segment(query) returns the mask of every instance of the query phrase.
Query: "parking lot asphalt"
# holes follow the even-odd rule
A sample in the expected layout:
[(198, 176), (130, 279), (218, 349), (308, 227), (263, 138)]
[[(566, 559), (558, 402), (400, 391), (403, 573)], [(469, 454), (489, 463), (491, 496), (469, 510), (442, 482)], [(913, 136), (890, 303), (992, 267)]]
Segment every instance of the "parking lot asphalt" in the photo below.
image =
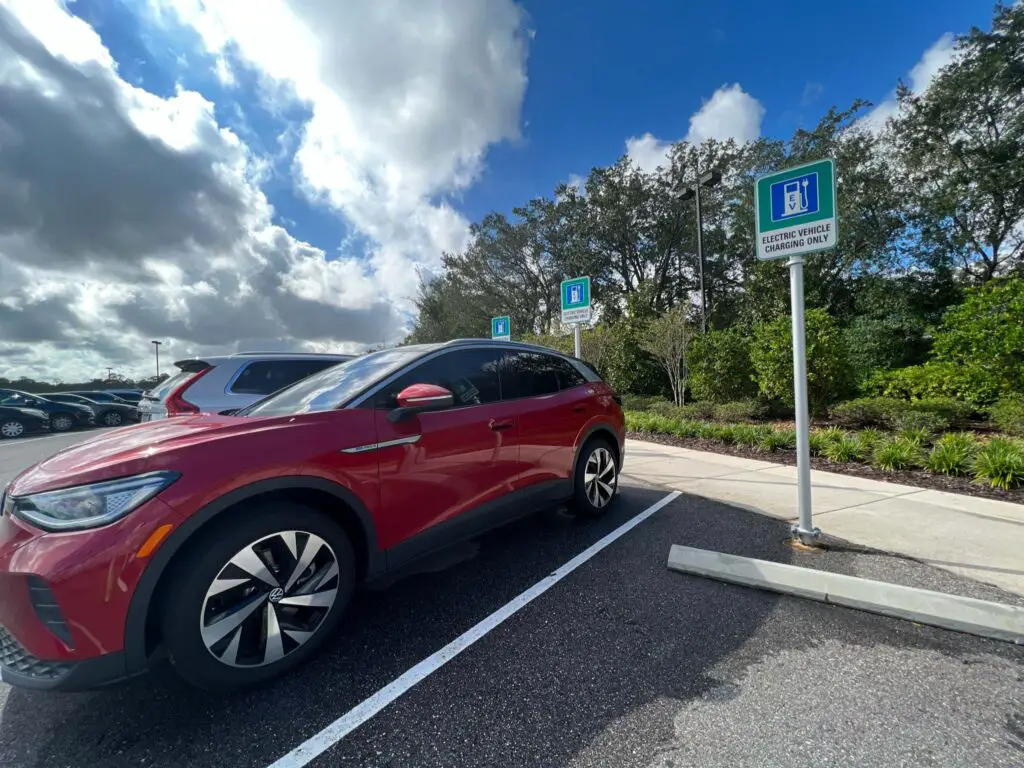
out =
[[(740, 509), (682, 495), (606, 548), (317, 758), (312, 766), (573, 766), (687, 768), (694, 766), (1024, 766), (1024, 648), (669, 572), (665, 566), (670, 544), (684, 544), (1010, 602), (1016, 598), (915, 562), (836, 547), (825, 554), (798, 554), (784, 545), (784, 524)], [(627, 486), (614, 510), (597, 522), (581, 522), (552, 509), (440, 554), (388, 584), (378, 584), (357, 594), (344, 628), (319, 657), (274, 685), (240, 694), (216, 696), (188, 689), (164, 672), (106, 692), (51, 696), (0, 686), (0, 766), (267, 766), (664, 496), (664, 491)]]

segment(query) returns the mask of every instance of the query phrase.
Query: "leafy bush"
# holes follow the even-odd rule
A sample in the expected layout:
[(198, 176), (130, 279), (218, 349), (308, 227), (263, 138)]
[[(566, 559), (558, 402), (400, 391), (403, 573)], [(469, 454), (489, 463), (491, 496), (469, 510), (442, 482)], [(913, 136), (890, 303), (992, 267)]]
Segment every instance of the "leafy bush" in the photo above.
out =
[(792, 446), (790, 443), (790, 438), (787, 431), (777, 430), (769, 428), (766, 432), (761, 435), (757, 447), (758, 450), (766, 453), (772, 453), (781, 449), (794, 447), (796, 438), (795, 431), (792, 432)]
[(708, 401), (701, 401), (699, 402), (690, 403), (681, 407), (681, 412), (685, 417), (702, 421), (711, 421), (716, 419), (717, 405)]
[(797, 434), (795, 429), (788, 428), (774, 430), (774, 435), (773, 440), (779, 449), (795, 449), (797, 440)]
[(622, 396), (624, 410), (642, 411), (652, 409), (651, 407), (661, 403), (670, 404), (667, 400), (659, 396), (626, 394)]
[(733, 442), (734, 436), (734, 428), (730, 425), (726, 425), (714, 423), (701, 423), (698, 433), (698, 438), (729, 443)]
[(763, 405), (754, 400), (728, 402), (716, 406), (714, 416), (716, 420), (724, 422), (744, 422), (753, 421), (764, 417), (766, 410)]
[(831, 409), (831, 417), (841, 425), (847, 427), (886, 426), (890, 425), (894, 414), (904, 409), (907, 404), (903, 401), (887, 397), (863, 397), (841, 403)]
[[(823, 435), (821, 431), (811, 431), (809, 435), (809, 448), (811, 456), (819, 456), (823, 455), (824, 451), (832, 441)], [(795, 444), (795, 429), (794, 431), (794, 446)]]
[(701, 423), (686, 419), (676, 422), (673, 434), (682, 438), (694, 438), (699, 436), (700, 424)]
[(652, 413), (672, 418), (681, 418), (685, 417), (686, 412), (683, 407), (678, 406), (671, 402), (660, 398), (651, 400), (646, 410)]
[(875, 373), (862, 386), (863, 394), (910, 400), (924, 400), (934, 398), (950, 398), (967, 403), (976, 408), (981, 408), (997, 399), (1000, 390), (996, 382), (980, 367), (970, 367), (947, 362), (930, 361), (925, 364)]
[(711, 331), (694, 339), (688, 354), (689, 384), (694, 399), (721, 403), (746, 399), (754, 396), (757, 392), (757, 386), (753, 379), (750, 352), (751, 337), (748, 330), (738, 327)]
[(1024, 395), (1012, 395), (1001, 398), (991, 409), (989, 414), (992, 422), (1002, 431), (1013, 435), (1024, 435)]
[(909, 433), (924, 435), (919, 442), (925, 442), (933, 435), (948, 429), (951, 425), (950, 420), (938, 413), (926, 411), (911, 410), (898, 414), (893, 421), (893, 427), (902, 434)]
[(758, 445), (764, 432), (755, 426), (744, 424), (733, 425), (732, 431), (733, 433), (733, 441), (738, 445), (753, 448)]
[(823, 453), (830, 461), (839, 462), (847, 462), (860, 460), (862, 458), (861, 449), (861, 445), (855, 438), (848, 436), (843, 436), (842, 438), (828, 442), (824, 449)]
[(913, 401), (908, 404), (912, 410), (938, 414), (944, 418), (952, 425), (961, 424), (967, 421), (975, 411), (975, 408), (965, 401), (949, 397), (929, 397)]
[[(808, 375), (808, 398), (812, 413), (823, 413), (828, 406), (851, 389), (852, 375), (841, 333), (834, 319), (820, 308), (806, 311), (805, 323)], [(755, 329), (751, 352), (751, 359), (760, 394), (769, 399), (777, 399), (791, 405), (793, 401), (793, 365), (790, 318), (783, 316), (769, 323), (760, 325)]]
[(938, 440), (925, 460), (925, 468), (934, 473), (955, 476), (966, 476), (970, 470), (974, 456), (978, 448), (975, 438), (971, 433), (947, 433)]
[(865, 428), (857, 433), (854, 438), (858, 444), (859, 454), (865, 458), (870, 457), (875, 447), (886, 439), (886, 435), (878, 429), (872, 428)]
[(838, 427), (832, 426), (820, 430), (819, 433), (826, 442), (833, 442), (845, 438), (847, 435), (846, 431)]
[(998, 438), (991, 441), (981, 447), (976, 454), (972, 467), (976, 482), (987, 483), (991, 487), (1006, 490), (1018, 487), (1024, 480), (1024, 445), (1019, 441), (1002, 438)]
[(897, 438), (890, 440), (884, 441), (875, 448), (872, 455), (872, 463), (884, 471), (893, 471), (904, 470), (922, 466), (924, 456), (920, 445), (903, 438)]

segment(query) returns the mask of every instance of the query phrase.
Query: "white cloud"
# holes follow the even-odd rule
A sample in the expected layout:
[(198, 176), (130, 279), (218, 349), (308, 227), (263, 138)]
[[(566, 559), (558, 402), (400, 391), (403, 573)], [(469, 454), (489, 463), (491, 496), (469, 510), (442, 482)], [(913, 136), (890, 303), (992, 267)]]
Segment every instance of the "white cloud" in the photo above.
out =
[[(708, 139), (724, 140), (733, 139), (741, 143), (754, 140), (759, 137), (765, 110), (759, 101), (745, 92), (738, 83), (723, 86), (716, 91), (689, 120), (689, 130), (684, 140), (696, 145)], [(661, 140), (646, 132), (643, 136), (630, 138), (626, 142), (627, 153), (636, 165), (647, 172), (667, 164), (667, 154), (674, 142)]]
[(245, 4), (229, 0), (149, 0), (165, 19), (170, 16), (196, 30), (210, 54), (232, 57), (260, 74), (273, 98), (300, 100), (312, 109), (312, 117), (303, 128), (294, 163), (295, 178), (308, 197), (336, 209), (372, 243), (369, 261), (353, 256), (347, 269), (363, 268), (363, 277), (373, 282), (385, 297), (407, 310), (417, 287), (417, 267), (436, 268), (442, 250), (462, 248), (467, 238), (468, 222), (437, 197), (467, 188), (477, 178), (488, 145), (518, 136), (520, 108), (526, 88), (524, 14), (512, 0), (390, 0), (369, 6), (362, 0), (313, 3), (300, 0), (266, 0), (257, 15)]
[(223, 83), (232, 83), (241, 66), (260, 75), (268, 103), (286, 106), (299, 101), (312, 111), (312, 119), (296, 128), (295, 180), (302, 191), (339, 211), (372, 246), (368, 258), (349, 256), (327, 262), (325, 254), (272, 223), (272, 208), (258, 185), (265, 179), (266, 160), (255, 157), (237, 135), (217, 123), (213, 103), (185, 89), (165, 99), (125, 83), (95, 30), (51, 0), (6, 0), (0, 7), (0, 143), (18, 152), (0, 152), (0, 375), (94, 376), (110, 364), (129, 374), (150, 372), (150, 338), (166, 339), (165, 354), (181, 357), (255, 346), (346, 350), (398, 336), (417, 284), (417, 268), (437, 265), (442, 250), (458, 250), (467, 240), (467, 221), (442, 198), (473, 183), (489, 144), (515, 137), (526, 80), (522, 11), (509, 0), (391, 0), (368, 11), (363, 3), (320, 4), (267, 0), (258, 15), (237, 2), (151, 0), (161, 11), (172, 11), (200, 34)]
[[(913, 93), (918, 95), (923, 93), (938, 74), (941, 69), (952, 61), (955, 53), (955, 37), (950, 33), (945, 33), (933, 45), (929, 47), (908, 74), (907, 84)], [(878, 131), (884, 128), (887, 121), (898, 113), (898, 106), (895, 89), (862, 119), (863, 126), (873, 131)]]

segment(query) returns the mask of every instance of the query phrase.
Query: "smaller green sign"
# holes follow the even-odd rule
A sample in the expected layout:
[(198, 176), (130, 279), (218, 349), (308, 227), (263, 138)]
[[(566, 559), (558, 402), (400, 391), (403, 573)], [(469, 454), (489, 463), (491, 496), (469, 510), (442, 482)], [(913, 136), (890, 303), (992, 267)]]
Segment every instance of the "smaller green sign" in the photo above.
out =
[(756, 180), (755, 197), (757, 257), (760, 261), (777, 259), (834, 248), (838, 241), (838, 224), (836, 212), (836, 174), (833, 160), (829, 158), (764, 176)]
[(509, 341), (511, 337), (510, 332), (511, 327), (509, 316), (501, 316), (499, 317), (493, 317), (491, 321), (491, 327), (492, 339), (498, 340)]
[(588, 322), (592, 313), (591, 306), (590, 277), (579, 277), (561, 281), (561, 319), (564, 324)]

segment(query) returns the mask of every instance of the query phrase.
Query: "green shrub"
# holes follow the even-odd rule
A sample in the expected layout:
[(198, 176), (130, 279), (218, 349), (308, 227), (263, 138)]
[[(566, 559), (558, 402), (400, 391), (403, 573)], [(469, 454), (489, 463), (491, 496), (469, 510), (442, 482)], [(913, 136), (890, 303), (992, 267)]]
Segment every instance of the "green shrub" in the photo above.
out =
[(795, 449), (797, 440), (797, 434), (795, 429), (788, 428), (774, 430), (774, 438), (779, 449)]
[(844, 436), (837, 440), (830, 441), (825, 447), (823, 452), (826, 458), (834, 462), (846, 462), (857, 461), (862, 458), (861, 449), (861, 445), (855, 438), (848, 436)]
[(925, 459), (925, 468), (934, 473), (955, 476), (964, 476), (968, 474), (971, 468), (973, 459), (978, 448), (975, 438), (972, 433), (947, 433), (937, 440), (931, 451)]
[(754, 421), (765, 416), (766, 408), (755, 400), (729, 402), (716, 406), (714, 417), (718, 421), (735, 423)]
[(992, 408), (989, 413), (990, 420), (1002, 431), (1012, 435), (1024, 435), (1024, 395), (1012, 395), (1001, 398)]
[(673, 434), (681, 438), (694, 438), (699, 436), (700, 424), (692, 420), (684, 419), (676, 422)]
[(639, 395), (627, 394), (622, 396), (623, 402), (622, 406), (624, 410), (642, 411), (651, 409), (653, 405), (659, 408), (661, 403), (670, 404), (667, 400), (659, 396)]
[(646, 410), (652, 413), (672, 418), (683, 418), (686, 412), (684, 407), (678, 406), (671, 402), (659, 398), (651, 401)]
[(716, 404), (708, 401), (700, 401), (683, 405), (683, 412), (687, 418), (690, 418), (703, 421), (711, 421), (716, 419), (717, 408)]
[(740, 446), (753, 448), (757, 446), (760, 440), (762, 434), (756, 426), (745, 424), (738, 424), (732, 426), (733, 442)]
[[(820, 431), (811, 431), (809, 435), (809, 448), (811, 456), (819, 456), (823, 455), (824, 451), (832, 441)], [(794, 431), (794, 439), (795, 437), (795, 429)], [(795, 446), (795, 438), (794, 443)]]
[(709, 422), (700, 423), (697, 436), (702, 439), (730, 443), (733, 441), (733, 427), (730, 425), (726, 425)]
[(740, 326), (724, 330), (714, 330), (693, 339), (688, 353), (689, 385), (694, 399), (721, 403), (751, 398), (757, 393), (757, 386), (753, 379), (750, 357), (751, 333)]
[(862, 386), (863, 394), (909, 400), (925, 400), (935, 398), (950, 398), (970, 404), (975, 409), (983, 407), (993, 402), (999, 395), (1000, 390), (995, 380), (980, 367), (971, 367), (948, 362), (930, 361), (925, 364), (875, 373)]
[(853, 428), (872, 426), (890, 426), (895, 414), (907, 409), (909, 404), (894, 398), (882, 397), (863, 397), (838, 404), (831, 409), (831, 417), (842, 426)]
[[(808, 375), (808, 397), (812, 413), (823, 413), (827, 407), (850, 390), (853, 376), (847, 358), (842, 336), (834, 319), (820, 308), (806, 311), (805, 322)], [(767, 399), (776, 399), (791, 405), (793, 401), (793, 364), (790, 318), (783, 316), (769, 323), (763, 324), (755, 328), (751, 352), (751, 359), (760, 394)]]
[(997, 438), (984, 445), (978, 450), (972, 466), (976, 482), (986, 483), (992, 487), (1007, 490), (1018, 487), (1024, 480), (1024, 445), (1019, 441), (1002, 438)]
[(925, 442), (933, 435), (946, 430), (951, 426), (949, 419), (939, 413), (911, 410), (899, 414), (894, 418), (892, 426), (900, 433), (915, 434), (923, 435), (920, 442)]
[(870, 456), (876, 446), (886, 439), (886, 435), (881, 430), (873, 428), (865, 428), (856, 433), (854, 438), (858, 443), (861, 456), (866, 458)]
[(949, 397), (930, 397), (910, 402), (909, 407), (916, 411), (938, 414), (948, 421), (950, 425), (962, 424), (968, 420), (975, 411), (974, 407), (964, 401)]
[(847, 435), (846, 431), (838, 427), (832, 426), (820, 430), (819, 433), (826, 442), (833, 442), (845, 438)]
[(875, 448), (872, 454), (872, 463), (881, 469), (889, 472), (920, 467), (923, 463), (923, 452), (920, 445), (903, 438), (897, 438), (890, 440), (884, 441)]
[[(788, 442), (788, 438), (780, 430), (770, 429), (760, 437), (757, 447), (758, 450), (767, 453), (772, 453), (778, 450), (789, 447)], [(795, 432), (794, 434), (794, 442), (795, 440)]]

